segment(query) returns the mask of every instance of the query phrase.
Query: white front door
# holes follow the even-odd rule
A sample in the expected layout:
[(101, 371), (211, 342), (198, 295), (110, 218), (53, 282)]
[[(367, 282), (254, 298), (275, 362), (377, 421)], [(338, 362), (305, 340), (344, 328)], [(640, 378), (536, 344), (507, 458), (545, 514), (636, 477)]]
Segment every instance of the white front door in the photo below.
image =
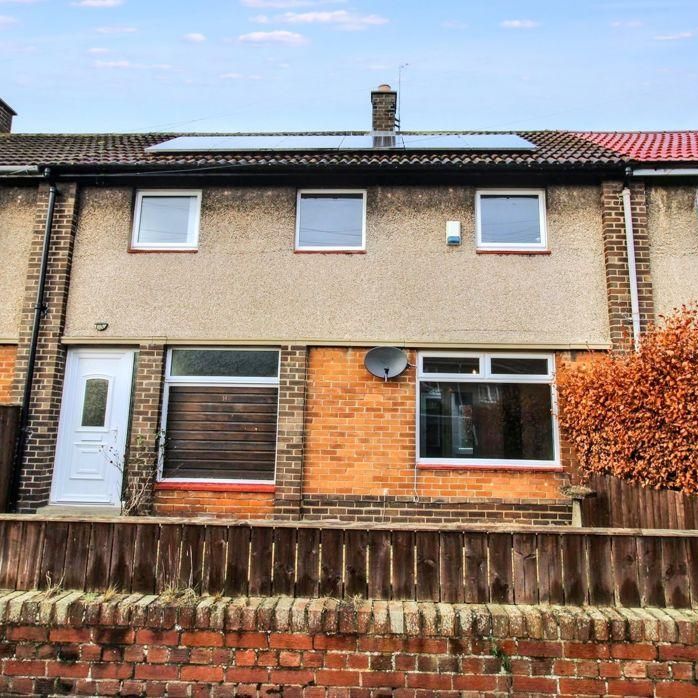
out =
[(134, 354), (133, 350), (71, 349), (68, 353), (52, 484), (51, 503), (60, 504), (118, 505), (120, 501), (133, 371)]

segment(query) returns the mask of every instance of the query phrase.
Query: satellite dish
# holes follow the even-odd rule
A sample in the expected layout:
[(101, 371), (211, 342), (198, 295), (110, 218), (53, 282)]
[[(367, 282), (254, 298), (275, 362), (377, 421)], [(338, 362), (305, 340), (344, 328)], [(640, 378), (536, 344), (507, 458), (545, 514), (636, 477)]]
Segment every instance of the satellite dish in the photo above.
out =
[(382, 378), (386, 381), (390, 378), (398, 376), (405, 371), (409, 364), (407, 357), (403, 351), (395, 347), (375, 347), (367, 352), (364, 361), (365, 368), (373, 375), (377, 377)]

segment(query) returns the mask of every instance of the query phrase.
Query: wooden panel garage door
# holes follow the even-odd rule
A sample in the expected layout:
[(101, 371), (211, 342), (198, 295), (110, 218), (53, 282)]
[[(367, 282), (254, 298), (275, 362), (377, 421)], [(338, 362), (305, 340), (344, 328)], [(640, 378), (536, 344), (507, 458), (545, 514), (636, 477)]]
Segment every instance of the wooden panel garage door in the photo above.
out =
[(170, 386), (169, 391), (163, 474), (164, 478), (234, 479), (274, 481), (278, 392), (276, 387), (203, 386)]

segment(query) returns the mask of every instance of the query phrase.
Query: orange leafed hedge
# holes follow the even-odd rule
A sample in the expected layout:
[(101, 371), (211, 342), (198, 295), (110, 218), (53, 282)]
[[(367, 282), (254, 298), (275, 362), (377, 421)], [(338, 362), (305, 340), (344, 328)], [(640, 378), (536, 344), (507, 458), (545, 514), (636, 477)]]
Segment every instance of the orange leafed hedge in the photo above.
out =
[(583, 474), (600, 473), (612, 475), (651, 487), (680, 490), (689, 493), (698, 493), (698, 311), (695, 307), (685, 308), (665, 318), (645, 335), (637, 353), (601, 355), (582, 365), (563, 365), (557, 373), (560, 428), (574, 446)]

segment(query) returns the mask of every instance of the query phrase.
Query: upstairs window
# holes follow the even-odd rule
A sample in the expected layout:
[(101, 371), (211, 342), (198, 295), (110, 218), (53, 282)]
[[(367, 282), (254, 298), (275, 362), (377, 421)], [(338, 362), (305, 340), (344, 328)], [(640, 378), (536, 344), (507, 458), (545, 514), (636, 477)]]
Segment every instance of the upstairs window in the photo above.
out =
[(546, 250), (547, 240), (545, 218), (545, 195), (543, 190), (483, 190), (476, 193), (476, 213), (477, 245), (478, 249), (511, 251)]
[(148, 250), (191, 250), (197, 248), (198, 243), (201, 191), (163, 190), (143, 190), (137, 192), (131, 245), (133, 249)]
[(298, 193), (297, 214), (296, 249), (302, 251), (363, 251), (365, 247), (365, 217), (366, 191), (312, 190), (303, 190)]

